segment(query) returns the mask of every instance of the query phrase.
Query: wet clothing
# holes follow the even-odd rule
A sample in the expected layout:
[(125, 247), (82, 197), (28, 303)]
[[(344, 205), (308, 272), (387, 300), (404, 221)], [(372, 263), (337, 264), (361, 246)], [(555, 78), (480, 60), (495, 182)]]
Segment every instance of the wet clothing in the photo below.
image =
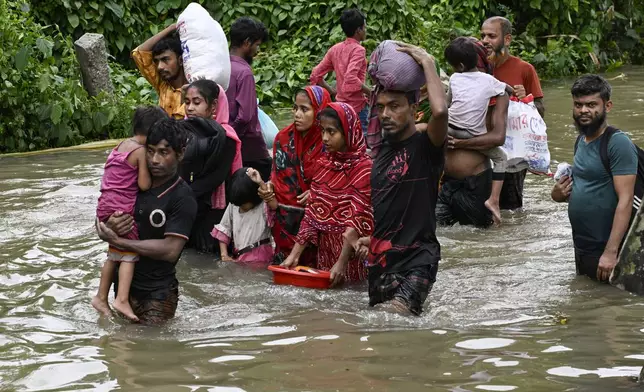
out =
[(627, 135), (622, 132), (616, 132), (610, 139), (608, 145), (608, 153), (612, 177), (606, 170), (601, 160), (600, 153), (601, 141), (605, 134), (587, 144), (583, 137), (579, 142), (577, 150), (574, 157), (572, 189), (568, 204), (568, 212), (573, 234), (573, 239), (577, 252), (583, 255), (601, 256), (610, 236), (618, 200), (614, 187), (612, 176), (637, 175), (638, 159), (637, 150)]
[(258, 117), (258, 109), (255, 80), (250, 66), (243, 58), (232, 55), (230, 56), (231, 66), (231, 73), (229, 86), (226, 92), (230, 111), (229, 116), (229, 124), (233, 127), (242, 143), (242, 158), (244, 162), (250, 162), (264, 159), (269, 157), (266, 144), (263, 136), (261, 130)]
[(353, 38), (347, 38), (346, 40), (335, 45), (327, 52), (323, 59), (313, 70), (310, 76), (310, 83), (314, 85), (320, 83), (328, 72), (334, 71), (337, 80), (336, 87), (337, 92), (336, 101), (340, 102), (344, 102), (350, 105), (356, 113), (360, 113), (366, 105), (367, 100), (362, 90), (362, 86), (365, 81), (367, 68), (366, 50), (358, 41)]
[[(309, 131), (304, 135), (297, 131), (294, 124), (289, 125), (277, 134), (273, 147), (274, 158), (271, 179), (278, 205), (272, 232), (276, 246), (276, 256), (275, 263), (279, 264), (291, 253), (304, 213), (304, 209), (297, 201), (297, 196), (309, 190), (311, 179), (317, 168), (317, 161), (323, 153), (323, 146), (317, 115), (321, 109), (331, 102), (330, 94), (324, 88), (317, 86), (308, 86), (304, 89), (312, 103), (315, 119)], [(309, 246), (300, 257), (300, 264), (310, 266), (315, 264), (315, 257), (317, 250)]]
[[(162, 239), (168, 236), (175, 236), (188, 240), (197, 211), (197, 205), (190, 187), (180, 178), (176, 176), (160, 186), (138, 194), (136, 204), (134, 218), (139, 228), (139, 235), (141, 240)], [(150, 307), (159, 309), (160, 304), (164, 314), (169, 318), (173, 316), (177, 300), (172, 300), (174, 294), (178, 296), (178, 282), (176, 278), (176, 263), (153, 259), (142, 254), (135, 267), (130, 292), (130, 301), (136, 314), (140, 317), (146, 313)], [(114, 273), (114, 291), (118, 292), (118, 273)], [(161, 300), (162, 304), (154, 303)]]
[(440, 245), (436, 236), (436, 217), (435, 212), (439, 181), (444, 165), (444, 146), (434, 146), (426, 132), (417, 132), (404, 141), (398, 142), (384, 141), (373, 165), (371, 181), (372, 187), (372, 201), (375, 219), (375, 229), (371, 239), (369, 262), (370, 267), (378, 266), (385, 273), (400, 273), (405, 274), (410, 270), (438, 263), (440, 259)]
[(183, 119), (185, 116), (185, 107), (183, 102), (181, 89), (176, 89), (161, 78), (157, 71), (156, 63), (154, 63), (153, 56), (151, 51), (144, 51), (137, 49), (133, 49), (131, 56), (141, 74), (151, 85), (156, 91), (159, 97), (159, 106), (165, 110), (167, 114), (176, 119)]
[[(318, 160), (318, 169), (311, 182), (311, 193), (296, 241), (301, 244), (312, 243), (318, 247), (317, 260), (317, 269), (329, 271), (337, 261), (342, 251), (344, 239), (343, 235), (347, 229), (354, 229), (360, 237), (370, 236), (373, 231), (373, 212), (371, 204), (371, 185), (370, 181), (372, 162), (366, 152), (366, 145), (359, 119), (352, 107), (345, 103), (330, 103), (329, 107), (337, 113), (341, 123), (346, 145), (346, 152), (331, 152), (324, 155)], [(354, 281), (367, 279), (364, 260), (359, 260), (355, 257), (348, 262), (347, 280)]]
[[(131, 151), (126, 153), (119, 152), (118, 150), (122, 143), (113, 149), (107, 159), (104, 169), (104, 173), (101, 182), (101, 195), (98, 200), (97, 209), (97, 217), (102, 222), (106, 222), (112, 214), (118, 211), (133, 215), (134, 211), (134, 207), (139, 189), (138, 184), (138, 168), (128, 162), (129, 155), (143, 146), (138, 147)], [(108, 248), (108, 259), (117, 262), (133, 262), (138, 261), (138, 256), (136, 253), (123, 250), (110, 245)], [(138, 239), (138, 231), (135, 224), (132, 230), (127, 234), (125, 238), (134, 240)]]
[(438, 268), (438, 263), (430, 263), (430, 264), (414, 268), (407, 271), (396, 273), (382, 273), (382, 266), (374, 266), (369, 269), (369, 306), (374, 306), (380, 303), (384, 303), (395, 299), (403, 303), (414, 314), (419, 316), (422, 312), (422, 307), (435, 282)]
[(463, 179), (457, 179), (447, 175), (443, 176), (441, 187), (436, 208), (436, 214), (437, 220), (440, 225), (452, 225), (456, 223), (463, 225), (473, 225), (477, 227), (488, 227), (493, 223), (491, 212), (485, 207), (484, 203), (489, 197), (491, 192), (492, 178), (492, 170), (488, 169), (476, 175), (467, 177)]
[(232, 139), (227, 137), (225, 129), (213, 119), (192, 118), (184, 121), (190, 133), (188, 144), (180, 168), (180, 175), (191, 187), (198, 206), (197, 217), (187, 246), (205, 252), (218, 252), (218, 244), (210, 234), (213, 226), (218, 223), (223, 211), (212, 208), (213, 194), (230, 176), (231, 168), (236, 153), (236, 142)]
[(177, 281), (176, 285), (171, 285), (167, 290), (155, 292), (155, 293), (146, 297), (140, 298), (131, 295), (129, 299), (130, 306), (135, 314), (139, 318), (139, 322), (146, 325), (160, 325), (173, 318), (175, 314), (178, 304), (179, 294)]
[(575, 248), (575, 259), (576, 271), (577, 275), (585, 275), (589, 277), (594, 280), (597, 280), (597, 272), (600, 258), (602, 254), (584, 254), (584, 252), (579, 251)]
[[(515, 210), (523, 207), (523, 195), (524, 183), (527, 172), (527, 168), (516, 172), (510, 172), (511, 168), (507, 168), (505, 173), (503, 186), (500, 195), (499, 205), (501, 210)], [(526, 167), (527, 163), (525, 163)]]
[(257, 264), (269, 264), (272, 260), (274, 251), (270, 242), (272, 223), (273, 225), (274, 212), (270, 210), (264, 201), (248, 211), (242, 212), (239, 207), (232, 204), (229, 204), (220, 223), (215, 226), (210, 234), (218, 240), (229, 245), (233, 245), (233, 255), (237, 262)]

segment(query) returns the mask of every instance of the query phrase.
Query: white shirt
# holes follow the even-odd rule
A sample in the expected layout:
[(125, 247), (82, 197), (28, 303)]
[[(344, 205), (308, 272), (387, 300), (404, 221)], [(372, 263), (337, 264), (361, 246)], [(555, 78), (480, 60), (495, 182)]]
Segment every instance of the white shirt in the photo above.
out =
[(478, 136), (487, 133), (486, 124), (486, 116), (490, 98), (505, 95), (506, 84), (500, 81), (488, 74), (477, 71), (475, 72), (454, 73), (450, 78), (449, 87), (451, 91), (452, 99), (449, 109), (449, 124), (468, 131), (474, 136)]

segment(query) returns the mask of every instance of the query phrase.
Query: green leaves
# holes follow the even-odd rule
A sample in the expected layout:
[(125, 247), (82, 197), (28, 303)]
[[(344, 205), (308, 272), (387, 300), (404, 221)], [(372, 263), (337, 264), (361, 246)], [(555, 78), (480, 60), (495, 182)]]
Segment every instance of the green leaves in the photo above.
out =
[(79, 18), (77, 15), (73, 14), (68, 14), (67, 17), (69, 23), (73, 29), (74, 29), (79, 26)]
[(51, 41), (39, 37), (36, 41), (36, 46), (41, 52), (45, 58), (48, 58), (52, 56), (52, 50), (54, 45)]
[(117, 18), (121, 19), (124, 15), (124, 11), (123, 7), (111, 1), (107, 1), (105, 4), (106, 7), (112, 11)]
[(16, 67), (18, 71), (22, 71), (26, 68), (28, 61), (30, 51), (29, 47), (25, 46), (23, 46), (16, 54), (14, 58), (15, 66)]

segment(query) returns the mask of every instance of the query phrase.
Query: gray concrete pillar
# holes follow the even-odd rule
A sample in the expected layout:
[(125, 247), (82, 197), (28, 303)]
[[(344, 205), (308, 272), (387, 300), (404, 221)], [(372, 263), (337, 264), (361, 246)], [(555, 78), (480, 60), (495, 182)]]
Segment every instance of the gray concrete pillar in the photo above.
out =
[(106, 48), (104, 36), (100, 34), (86, 33), (74, 43), (77, 57), (80, 65), (84, 87), (91, 96), (97, 96), (101, 91), (105, 91), (109, 93), (113, 93), (113, 86), (110, 78), (108, 62), (108, 54)]

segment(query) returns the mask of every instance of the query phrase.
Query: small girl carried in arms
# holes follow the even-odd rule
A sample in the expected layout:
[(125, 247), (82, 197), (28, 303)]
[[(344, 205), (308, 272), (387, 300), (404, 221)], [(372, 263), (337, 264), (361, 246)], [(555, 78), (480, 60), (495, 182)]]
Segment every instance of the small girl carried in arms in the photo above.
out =
[[(274, 212), (277, 207), (277, 201), (274, 197), (266, 202), (262, 200), (258, 194), (259, 189), (266, 191), (267, 187), (258, 171), (252, 168), (244, 167), (237, 170), (232, 177), (228, 191), (229, 203), (219, 224), (213, 228), (211, 235), (220, 241), (221, 261), (235, 261), (246, 264), (261, 267), (269, 265), (273, 257), (274, 252), (271, 242), (271, 229), (274, 218)], [(232, 255), (228, 252), (232, 244)]]
[[(133, 119), (133, 136), (119, 144), (109, 155), (106, 162), (101, 183), (101, 195), (98, 200), (97, 217), (99, 221), (106, 222), (113, 213), (118, 212), (134, 215), (134, 208), (138, 192), (148, 190), (151, 186), (151, 177), (147, 167), (145, 149), (148, 132), (153, 123), (166, 116), (162, 109), (158, 107), (137, 107)], [(98, 292), (92, 301), (92, 306), (98, 311), (106, 316), (110, 316), (110, 310), (107, 300), (117, 263), (121, 263), (119, 270), (118, 289), (113, 306), (117, 311), (133, 321), (139, 321), (129, 304), (129, 293), (135, 265), (139, 258), (137, 254), (114, 247), (110, 244), (108, 250), (107, 259), (102, 268)], [(135, 224), (126, 238), (138, 240), (138, 232)]]

